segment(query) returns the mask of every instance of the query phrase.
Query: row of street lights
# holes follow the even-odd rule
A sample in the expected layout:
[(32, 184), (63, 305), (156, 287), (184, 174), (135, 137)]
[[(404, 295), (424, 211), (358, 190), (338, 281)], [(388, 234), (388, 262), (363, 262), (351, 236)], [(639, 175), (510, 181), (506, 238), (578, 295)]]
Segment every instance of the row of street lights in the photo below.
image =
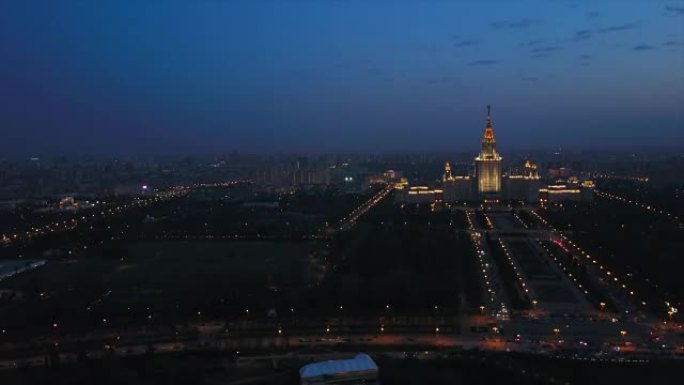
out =
[(389, 184), (386, 186), (367, 201), (366, 201), (343, 218), (339, 220), (338, 228), (343, 229), (347, 226), (354, 223), (356, 220), (367, 212), (389, 194), (396, 187), (392, 184)]
[(85, 215), (67, 220), (51, 222), (42, 226), (32, 228), (22, 233), (4, 234), (0, 237), (0, 243), (4, 243), (9, 244), (54, 232), (71, 230), (82, 224), (99, 217), (104, 218), (112, 215), (119, 214), (129, 209), (145, 207), (151, 204), (166, 201), (186, 195), (192, 189), (214, 187), (224, 187), (247, 182), (242, 180), (237, 180), (218, 183), (204, 184), (199, 183), (185, 186), (181, 185), (172, 187), (167, 190), (158, 192), (153, 197), (147, 198), (148, 199), (135, 197), (132, 202), (119, 205), (112, 204), (108, 209), (105, 201), (100, 204), (106, 207), (98, 213), (93, 213), (89, 215)]
[[(489, 298), (490, 305), (493, 306), (496, 304), (496, 292), (491, 280), (494, 279), (492, 272), (493, 266), (486, 262), (485, 261), (485, 253), (482, 248), (481, 241), (482, 243), (481, 234), (475, 228), (472, 218), (472, 211), (466, 210), (466, 217), (471, 235), (471, 239), (473, 243), (480, 265), (480, 269), (482, 273), (482, 278), (485, 283), (485, 289)], [(480, 311), (484, 314), (485, 306), (480, 306)]]
[[(644, 306), (648, 305), (646, 301), (636, 299), (638, 296), (633, 289), (628, 288), (627, 284), (623, 282), (627, 280), (626, 278), (621, 279), (612, 272), (595, 258), (594, 258), (573, 241), (569, 239), (566, 235), (560, 234), (560, 232), (546, 220), (534, 211), (531, 212), (543, 223), (549, 227), (555, 232), (559, 234), (563, 241), (568, 243), (573, 249), (591, 263), (597, 267), (599, 271), (603, 274), (606, 282), (614, 285), (619, 289), (623, 290), (629, 297), (635, 298), (635, 302)], [(673, 309), (677, 309), (670, 306), (669, 302), (665, 301), (665, 303), (668, 313)], [(676, 313), (676, 310), (670, 317)], [(587, 294), (586, 289), (584, 294)]]
[(595, 194), (600, 197), (614, 201), (629, 204), (634, 206), (645, 210), (651, 214), (663, 216), (673, 220), (677, 223), (680, 229), (684, 229), (684, 222), (681, 222), (680, 217), (676, 215), (657, 208), (649, 204), (640, 203), (640, 202), (619, 196), (611, 193), (595, 190)]

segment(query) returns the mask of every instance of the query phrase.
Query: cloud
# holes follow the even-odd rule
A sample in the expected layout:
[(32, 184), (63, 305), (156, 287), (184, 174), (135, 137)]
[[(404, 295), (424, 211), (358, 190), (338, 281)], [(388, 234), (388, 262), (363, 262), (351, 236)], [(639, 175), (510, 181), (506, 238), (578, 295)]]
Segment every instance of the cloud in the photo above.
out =
[(466, 47), (475, 45), (479, 43), (477, 40), (473, 40), (463, 39), (465, 40), (460, 40), (456, 42), (455, 41), (455, 46), (458, 47)]
[(384, 82), (391, 82), (395, 79), (388, 74), (387, 70), (379, 67), (369, 67), (363, 71), (364, 74), (375, 81)]
[(684, 7), (676, 6), (666, 6), (665, 9), (668, 12), (679, 15), (684, 15)]
[(426, 82), (426, 83), (430, 85), (439, 84), (444, 84), (448, 83), (452, 81), (452, 78), (449, 76), (441, 76), (443, 77), (427, 79)]
[(468, 64), (472, 65), (494, 65), (499, 63), (499, 61), (498, 60), (486, 59), (483, 59), (479, 60), (473, 61)]
[(630, 30), (636, 29), (638, 26), (638, 24), (633, 22), (634, 23), (629, 23), (601, 28), (597, 29), (597, 32), (602, 33)]
[(543, 41), (538, 39), (533, 39), (535, 40), (529, 40), (528, 42), (520, 44), (523, 46), (527, 46), (530, 47), (538, 45), (542, 43), (543, 43)]
[(540, 21), (535, 19), (527, 18), (523, 18), (518, 20), (503, 20), (492, 22), (491, 26), (496, 29), (525, 29), (533, 26), (540, 23)]
[(290, 71), (289, 72), (290, 75), (295, 78), (302, 80), (310, 80), (315, 78), (321, 74), (316, 70), (312, 68), (298, 68)]
[(444, 50), (444, 47), (437, 44), (429, 43), (418, 43), (413, 45), (414, 49), (421, 52), (430, 53), (435, 53), (440, 52)]
[(600, 13), (595, 11), (594, 11), (586, 13), (586, 17), (589, 19), (594, 19), (600, 17)]
[(626, 31), (635, 29), (639, 27), (638, 23), (632, 22), (633, 23), (628, 23), (593, 29), (585, 29), (576, 31), (574, 36), (574, 40), (587, 40), (592, 38), (598, 34), (605, 34), (615, 32)]
[(641, 51), (650, 50), (654, 49), (654, 47), (650, 45), (642, 44), (641, 45), (637, 45), (633, 47), (633, 50), (637, 51)]
[(592, 38), (595, 34), (593, 30), (577, 30), (575, 34), (575, 40), (586, 40)]
[(526, 81), (536, 81), (539, 79), (536, 77), (522, 77), (521, 80)]
[(591, 62), (592, 56), (587, 54), (582, 54), (577, 57), (577, 59), (582, 66), (589, 66)]
[(552, 53), (560, 49), (560, 47), (558, 46), (544, 46), (542, 47), (535, 47), (530, 50), (531, 56), (533, 58), (542, 58), (550, 56)]
[(559, 50), (561, 48), (558, 46), (547, 46), (543, 47), (536, 47), (531, 49), (530, 52), (532, 53), (541, 54), (545, 54)]
[(366, 72), (367, 74), (373, 77), (378, 77), (383, 75), (384, 73), (384, 72), (381, 68), (375, 67), (371, 67), (366, 70)]
[(668, 47), (672, 47), (684, 45), (681, 41), (676, 41), (670, 40), (672, 41), (667, 41), (664, 43), (663, 44)]

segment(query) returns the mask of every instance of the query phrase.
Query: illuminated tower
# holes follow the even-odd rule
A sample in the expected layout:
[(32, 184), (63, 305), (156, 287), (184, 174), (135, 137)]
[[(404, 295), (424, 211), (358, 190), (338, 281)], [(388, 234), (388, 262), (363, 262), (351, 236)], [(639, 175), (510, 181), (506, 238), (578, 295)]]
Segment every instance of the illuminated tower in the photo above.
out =
[(480, 197), (497, 196), (501, 191), (501, 158), (496, 150), (496, 142), (491, 122), (490, 107), (488, 104), (487, 109), (487, 116), (484, 137), (482, 141), (482, 148), (479, 154), (475, 159), (478, 190)]
[(452, 177), (451, 167), (449, 162), (446, 162), (444, 167), (443, 182), (452, 181), (453, 181), (453, 175)]

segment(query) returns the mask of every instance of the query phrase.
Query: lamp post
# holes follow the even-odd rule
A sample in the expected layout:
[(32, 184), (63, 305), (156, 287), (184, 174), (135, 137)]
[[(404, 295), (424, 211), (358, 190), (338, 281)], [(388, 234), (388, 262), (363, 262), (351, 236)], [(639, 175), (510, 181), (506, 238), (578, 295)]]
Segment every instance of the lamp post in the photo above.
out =
[(673, 319), (673, 316), (678, 313), (678, 309), (675, 307), (670, 307), (667, 314), (668, 314), (670, 321), (674, 320)]

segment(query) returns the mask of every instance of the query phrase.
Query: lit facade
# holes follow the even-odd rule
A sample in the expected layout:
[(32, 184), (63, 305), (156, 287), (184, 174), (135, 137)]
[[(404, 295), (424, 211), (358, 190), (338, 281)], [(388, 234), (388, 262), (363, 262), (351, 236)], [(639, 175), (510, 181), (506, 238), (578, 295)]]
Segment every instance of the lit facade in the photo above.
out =
[(451, 165), (447, 162), (445, 164), (443, 178), (442, 176), (444, 195), (444, 200), (448, 202), (463, 201), (470, 201), (476, 199), (476, 194), (474, 194), (474, 183), (475, 179), (468, 175), (453, 175), (452, 172)]
[(496, 141), (491, 123), (490, 107), (488, 106), (487, 120), (481, 150), (479, 154), (475, 159), (477, 184), (477, 188), (478, 194), (482, 197), (497, 197), (501, 191), (501, 163), (502, 159), (496, 150)]
[(543, 204), (550, 204), (561, 203), (566, 201), (583, 202), (588, 202), (593, 201), (594, 193), (594, 182), (587, 180), (581, 182), (575, 177), (571, 177), (564, 180), (559, 178), (555, 183), (547, 185), (539, 189), (540, 202)]
[(536, 202), (539, 197), (539, 190), (541, 186), (541, 179), (539, 175), (537, 165), (530, 160), (526, 160), (523, 173), (514, 174), (510, 173), (502, 178), (503, 188), (503, 196), (506, 200), (511, 201)]
[(439, 202), (443, 201), (444, 191), (443, 189), (436, 189), (425, 186), (410, 186), (407, 184), (397, 184), (395, 187), (395, 201), (398, 203), (410, 203), (421, 204)]
[[(474, 172), (469, 172), (464, 175), (455, 175), (452, 167), (449, 163), (445, 164), (442, 179), (442, 191), (431, 190), (426, 187), (422, 190), (406, 191), (402, 198), (404, 202), (424, 201), (431, 199), (438, 201), (440, 194), (444, 202), (453, 203), (457, 202), (490, 201), (496, 202), (500, 200), (532, 203), (539, 202), (543, 204), (560, 202), (568, 200), (577, 201), (591, 201), (593, 197), (593, 182), (584, 180), (581, 184), (575, 176), (562, 180), (550, 185), (543, 184), (537, 165), (529, 159), (525, 161), (523, 168), (516, 168), (503, 175), (502, 170), (502, 158), (496, 150), (496, 141), (492, 127), (490, 109), (488, 105), (486, 125), (480, 153), (475, 159)], [(562, 172), (567, 174), (567, 169), (561, 168)]]

